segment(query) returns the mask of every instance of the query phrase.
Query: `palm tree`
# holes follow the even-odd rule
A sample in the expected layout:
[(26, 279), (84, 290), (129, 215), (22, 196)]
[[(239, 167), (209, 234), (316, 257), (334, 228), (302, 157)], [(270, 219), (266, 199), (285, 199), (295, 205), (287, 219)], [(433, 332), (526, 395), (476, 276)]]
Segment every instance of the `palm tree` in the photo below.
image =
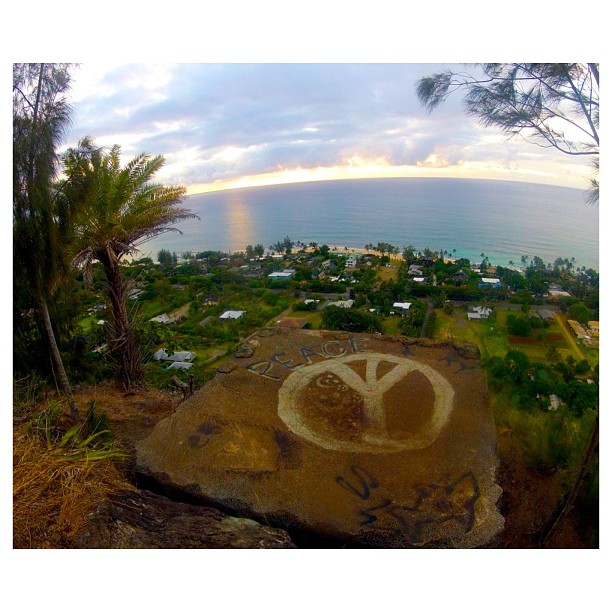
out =
[(109, 347), (115, 359), (117, 381), (127, 390), (143, 381), (144, 373), (135, 335), (128, 317), (126, 287), (121, 275), (120, 262), (124, 256), (136, 253), (140, 245), (167, 231), (180, 231), (170, 225), (183, 220), (198, 217), (185, 208), (178, 207), (185, 195), (185, 188), (180, 186), (168, 187), (149, 182), (165, 161), (162, 156), (152, 157), (144, 153), (137, 156), (124, 167), (120, 168), (120, 147), (115, 144), (107, 155), (100, 150), (93, 150), (86, 164), (79, 163), (72, 149), (64, 157), (66, 173), (73, 180), (65, 189), (65, 197), (78, 199), (82, 211), (75, 223), (75, 238), (72, 246), (74, 266), (83, 266), (86, 278), (90, 278), (93, 261), (100, 261), (105, 273), (107, 282), (106, 290), (111, 304), (113, 317)]

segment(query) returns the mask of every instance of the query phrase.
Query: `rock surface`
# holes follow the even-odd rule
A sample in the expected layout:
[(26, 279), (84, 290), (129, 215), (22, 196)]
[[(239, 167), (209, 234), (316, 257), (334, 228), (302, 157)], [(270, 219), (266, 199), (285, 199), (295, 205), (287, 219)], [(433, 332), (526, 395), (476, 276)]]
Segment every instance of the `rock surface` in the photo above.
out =
[(265, 329), (248, 343), (254, 352), (250, 357), (231, 358), (211, 381), (180, 406), (174, 415), (158, 423), (151, 435), (136, 445), (138, 469), (146, 475), (203, 499), (284, 529), (297, 529), (367, 546), (390, 547), (478, 547), (492, 545), (504, 524), (496, 504), (502, 491), (496, 483), (495, 433), (482, 371), (476, 356), (447, 344), (370, 335), (281, 329)]
[(147, 491), (126, 491), (115, 495), (100, 505), (90, 517), (87, 525), (75, 538), (77, 546), (83, 548), (125, 549), (133, 548), (144, 549), (231, 548), (296, 548), (288, 534), (284, 531), (263, 526), (252, 520), (227, 516), (215, 509), (178, 503)]

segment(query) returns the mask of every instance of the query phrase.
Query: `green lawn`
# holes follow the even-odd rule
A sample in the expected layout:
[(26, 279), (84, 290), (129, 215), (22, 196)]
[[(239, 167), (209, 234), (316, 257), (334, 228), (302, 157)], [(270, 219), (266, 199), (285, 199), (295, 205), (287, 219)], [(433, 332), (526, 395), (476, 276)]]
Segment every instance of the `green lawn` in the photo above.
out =
[(437, 340), (446, 340), (450, 331), (452, 330), (455, 324), (455, 319), (454, 315), (448, 315), (441, 309), (435, 309), (436, 318), (433, 337)]
[(390, 316), (382, 321), (382, 330), (384, 334), (389, 335), (401, 335), (401, 333), (398, 329), (399, 323), (402, 317), (398, 316)]
[(85, 334), (90, 333), (92, 329), (96, 326), (98, 321), (100, 320), (100, 316), (87, 316), (79, 321), (78, 325)]
[(286, 315), (291, 318), (302, 318), (306, 320), (306, 322), (310, 324), (310, 329), (319, 329), (321, 321), (321, 313), (317, 311), (293, 311)]
[[(541, 361), (547, 361), (546, 353), (549, 347), (554, 345), (564, 357), (572, 352), (563, 335), (557, 323), (552, 323), (549, 328), (533, 330), (529, 338), (508, 337), (506, 329), (508, 315), (517, 311), (495, 309), (495, 319), (483, 321), (466, 321), (466, 327), (458, 327), (456, 318), (458, 314), (463, 318), (467, 317), (464, 311), (458, 309), (451, 315), (446, 314), (440, 309), (436, 309), (436, 318), (435, 339), (445, 340), (449, 335), (456, 341), (473, 343), (479, 347), (483, 357), (504, 356), (510, 350), (519, 350), (525, 353), (530, 360)], [(588, 357), (592, 364), (597, 363), (598, 357), (594, 353), (597, 349), (590, 349)]]
[(170, 306), (163, 302), (159, 300), (152, 300), (144, 302), (139, 302), (138, 305), (140, 314), (145, 320), (149, 320), (151, 318), (173, 309), (171, 305)]

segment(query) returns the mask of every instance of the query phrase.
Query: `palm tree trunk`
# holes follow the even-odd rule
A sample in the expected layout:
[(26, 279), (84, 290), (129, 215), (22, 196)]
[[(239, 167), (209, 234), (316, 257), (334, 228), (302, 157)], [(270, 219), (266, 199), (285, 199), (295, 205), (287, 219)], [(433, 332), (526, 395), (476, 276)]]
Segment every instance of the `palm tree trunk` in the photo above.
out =
[(132, 387), (141, 385), (144, 378), (144, 373), (136, 340), (128, 317), (125, 285), (122, 280), (118, 258), (110, 249), (100, 260), (105, 270), (108, 286), (108, 294), (112, 308), (114, 322), (112, 336), (109, 345), (116, 364), (116, 379), (128, 392)]
[(67, 398), (73, 420), (76, 423), (80, 422), (80, 417), (77, 404), (74, 398), (70, 384), (65, 371), (52, 326), (46, 299), (42, 297), (39, 303), (43, 317), (44, 325), (47, 335), (50, 347), (54, 367), (59, 384), (62, 392)]

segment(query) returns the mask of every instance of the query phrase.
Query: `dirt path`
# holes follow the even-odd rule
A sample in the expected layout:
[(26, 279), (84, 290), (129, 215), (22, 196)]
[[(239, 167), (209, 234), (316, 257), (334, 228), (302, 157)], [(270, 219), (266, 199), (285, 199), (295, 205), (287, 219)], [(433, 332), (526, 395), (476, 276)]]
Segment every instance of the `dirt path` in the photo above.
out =
[(189, 309), (191, 302), (189, 302), (168, 314), (170, 315), (168, 316), (178, 319), (182, 317), (186, 317), (189, 311)]

